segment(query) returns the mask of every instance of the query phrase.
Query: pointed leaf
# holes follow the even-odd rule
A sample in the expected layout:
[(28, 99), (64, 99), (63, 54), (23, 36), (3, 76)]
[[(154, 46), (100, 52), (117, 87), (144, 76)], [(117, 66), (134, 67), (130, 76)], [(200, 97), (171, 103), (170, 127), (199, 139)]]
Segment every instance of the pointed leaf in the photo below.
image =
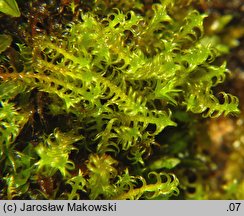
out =
[(12, 41), (12, 37), (8, 35), (2, 34), (0, 36), (0, 53), (1, 53), (7, 49), (10, 45)]
[(0, 0), (0, 12), (2, 12), (8, 15), (10, 15), (14, 17), (18, 17), (20, 16), (20, 12), (17, 4), (15, 0)]

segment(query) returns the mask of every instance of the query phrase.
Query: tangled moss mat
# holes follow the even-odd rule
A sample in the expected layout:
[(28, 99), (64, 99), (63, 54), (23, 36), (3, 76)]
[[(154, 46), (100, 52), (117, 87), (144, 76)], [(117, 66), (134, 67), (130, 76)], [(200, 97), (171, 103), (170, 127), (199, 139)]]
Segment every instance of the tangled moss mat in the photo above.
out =
[[(239, 199), (243, 199), (243, 176), (237, 172), (232, 163), (222, 167), (220, 161), (232, 154), (231, 160), (243, 165), (243, 142), (233, 137), (236, 149), (216, 156), (220, 145), (227, 146), (215, 139), (214, 121), (206, 125), (209, 118), (226, 121), (230, 128), (226, 133), (232, 133), (234, 123), (240, 126), (235, 135), (241, 137), (243, 124), (235, 118), (225, 118), (225, 116), (240, 116), (238, 97), (224, 90), (224, 82), (231, 74), (223, 57), (237, 44), (243, 33), (241, 28), (236, 27), (239, 33), (223, 39), (228, 24), (233, 17), (229, 15), (208, 16), (209, 9), (204, 1), (165, 0), (157, 1), (80, 1), (76, 0), (60, 1), (25, 1), (3, 0), (9, 5), (9, 10), (2, 10), (0, 4), (0, 38), (2, 42), (0, 48), (0, 195), (0, 199)], [(217, 173), (226, 169), (235, 176), (223, 178)], [(220, 140), (226, 134), (219, 134)], [(219, 178), (221, 183), (217, 184)]]

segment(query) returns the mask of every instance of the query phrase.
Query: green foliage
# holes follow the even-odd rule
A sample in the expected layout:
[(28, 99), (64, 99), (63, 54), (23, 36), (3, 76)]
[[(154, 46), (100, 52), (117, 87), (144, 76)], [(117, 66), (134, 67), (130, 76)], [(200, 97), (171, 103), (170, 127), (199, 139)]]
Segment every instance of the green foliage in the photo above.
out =
[(169, 169), (171, 169), (178, 165), (180, 162), (181, 161), (177, 158), (170, 158), (164, 157), (152, 162), (148, 168), (152, 170), (156, 170), (164, 168)]
[(55, 130), (53, 134), (51, 134), (47, 139), (46, 138), (44, 143), (39, 143), (37, 147), (36, 146), (36, 151), (40, 158), (40, 160), (35, 164), (38, 168), (38, 170), (42, 169), (42, 173), (45, 173), (45, 175), (50, 176), (54, 175), (58, 169), (64, 178), (65, 176), (69, 175), (68, 170), (72, 170), (75, 166), (73, 162), (69, 160), (69, 155), (71, 151), (77, 149), (71, 145), (82, 138), (82, 136), (78, 137), (77, 138), (74, 134), (62, 133), (61, 133), (57, 130)]
[[(151, 172), (147, 175), (150, 177), (154, 176), (156, 178), (156, 182), (148, 185), (144, 178), (140, 177), (136, 179), (138, 179), (142, 182), (142, 186), (138, 188), (133, 188), (135, 187), (131, 184), (130, 183), (129, 191), (125, 193), (123, 193), (115, 197), (115, 199), (130, 199), (132, 200), (141, 198), (146, 199), (167, 199), (171, 196), (173, 195), (177, 196), (179, 192), (178, 188), (177, 188), (179, 183), (178, 179), (173, 175), (162, 173)], [(162, 178), (166, 178), (163, 180), (166, 182), (162, 182)]]
[(20, 16), (20, 12), (17, 4), (15, 0), (1, 0), (0, 3), (0, 12), (2, 12), (8, 15), (10, 15), (14, 17), (18, 17)]
[[(206, 15), (191, 9), (179, 20), (172, 14), (173, 2), (164, 0), (160, 4), (153, 4), (151, 14), (142, 16), (132, 10), (124, 11), (116, 9), (102, 15), (98, 3), (93, 11), (81, 13), (81, 20), (70, 23), (60, 35), (51, 35), (39, 34), (33, 37), (31, 44), (18, 44), (21, 66), (17, 68), (9, 62), (10, 67), (2, 65), (0, 69), (0, 94), (2, 102), (0, 108), (1, 155), (12, 164), (11, 172), (5, 171), (4, 177), (7, 188), (7, 198), (24, 195), (32, 182), (31, 173), (38, 177), (39, 175), (56, 179), (60, 178), (62, 183), (70, 186), (70, 190), (59, 191), (62, 197), (70, 199), (82, 199), (81, 195), (91, 199), (167, 199), (179, 193), (179, 181), (175, 174), (164, 173), (165, 169), (172, 170), (182, 161), (175, 157), (160, 156), (160, 159), (148, 165), (148, 169), (142, 169), (148, 164), (147, 160), (157, 145), (156, 139), (168, 126), (178, 126), (172, 115), (177, 109), (197, 114), (201, 113), (203, 117), (217, 117), (223, 114), (238, 114), (238, 98), (223, 92), (219, 93), (222, 98), (214, 95), (213, 88), (224, 81), (227, 71), (225, 62), (219, 66), (213, 60), (221, 54), (221, 49), (216, 48), (218, 44), (210, 38), (204, 36), (203, 22)], [(26, 150), (23, 154), (17, 148), (22, 145), (16, 138), (21, 133), (24, 126), (28, 127), (28, 123), (32, 122), (34, 132), (39, 131), (38, 139), (31, 153)], [(43, 105), (27, 105), (34, 103), (31, 97), (36, 90), (44, 95)], [(53, 122), (49, 123), (46, 130), (40, 128), (42, 116), (46, 121), (57, 118), (57, 125)], [(38, 197), (35, 190), (30, 190), (29, 197)], [(16, 175), (17, 168), (23, 172), (21, 176)], [(32, 107), (39, 106), (33, 115)], [(76, 12), (74, 4), (72, 12)], [(46, 193), (43, 197), (51, 197)], [(128, 8), (132, 8), (128, 2)], [(46, 135), (40, 135), (44, 131)]]
[(156, 179), (156, 182), (148, 184), (144, 178), (140, 176), (133, 176), (129, 174), (128, 169), (126, 169), (122, 175), (118, 175), (117, 171), (115, 167), (118, 163), (111, 157), (107, 155), (91, 155), (88, 162), (87, 167), (89, 171), (89, 176), (86, 182), (83, 172), (81, 172), (76, 176), (66, 182), (72, 186), (72, 190), (70, 194), (68, 194), (68, 199), (79, 198), (78, 190), (86, 192), (90, 190), (89, 197), (91, 199), (96, 199), (100, 198), (107, 199), (137, 199), (141, 198), (146, 199), (162, 198), (167, 199), (172, 195), (176, 195), (180, 192), (177, 187), (179, 183), (178, 179), (172, 174), (160, 173), (152, 172), (147, 175), (152, 179)]
[(92, 199), (97, 199), (100, 194), (104, 194), (106, 196), (103, 198), (108, 198), (112, 196), (114, 193), (115, 187), (110, 183), (111, 179), (116, 177), (117, 173), (117, 169), (113, 166), (117, 163), (116, 162), (112, 157), (105, 155), (100, 156), (96, 155), (91, 155), (89, 159), (89, 164), (88, 162), (87, 167), (89, 171), (89, 179), (88, 181), (90, 190), (91, 190), (89, 197)]
[(2, 34), (0, 34), (0, 53), (1, 53), (7, 49), (11, 44), (12, 40), (11, 36)]
[(83, 191), (86, 192), (86, 189), (85, 191), (84, 187), (86, 184), (87, 183), (85, 177), (84, 179), (83, 174), (80, 170), (78, 174), (78, 175), (75, 176), (69, 179), (68, 178), (67, 184), (71, 185), (72, 189), (70, 193), (66, 194), (65, 194), (69, 200), (80, 199), (79, 191)]
[[(7, 188), (7, 199), (12, 199), (20, 197), (28, 191), (30, 182), (28, 181), (35, 172), (35, 170), (33, 164), (33, 160), (32, 156), (33, 152), (33, 149), (31, 145), (29, 145), (22, 151), (24, 152), (13, 151), (13, 155), (10, 159), (10, 160), (14, 165), (14, 171), (10, 166), (9, 169), (12, 170), (12, 174), (8, 174), (4, 179), (6, 180)], [(8, 164), (8, 161), (5, 162)], [(5, 172), (7, 171), (6, 169)]]
[(14, 105), (15, 104), (2, 101), (0, 103), (0, 151), (1, 161), (3, 161), (7, 158), (9, 163), (11, 164), (13, 169), (16, 170), (16, 166), (15, 161), (13, 157), (13, 144), (16, 138), (20, 132), (23, 126), (26, 122), (25, 116), (24, 114), (20, 115), (14, 106)]

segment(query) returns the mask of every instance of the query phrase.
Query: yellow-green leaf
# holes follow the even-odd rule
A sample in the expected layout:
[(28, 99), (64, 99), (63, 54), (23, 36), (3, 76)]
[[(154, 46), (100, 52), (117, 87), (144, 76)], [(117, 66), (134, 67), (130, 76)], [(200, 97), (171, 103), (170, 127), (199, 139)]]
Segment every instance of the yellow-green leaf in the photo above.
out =
[(18, 17), (20, 16), (20, 12), (17, 4), (15, 0), (0, 0), (0, 12), (2, 12), (8, 15), (10, 15), (14, 17)]
[(161, 158), (153, 162), (152, 163), (149, 167), (151, 170), (164, 169), (162, 168), (170, 169), (174, 168), (176, 166), (180, 163), (180, 160), (177, 158)]
[(0, 53), (1, 53), (7, 49), (11, 44), (12, 41), (12, 37), (8, 35), (2, 34), (0, 36)]

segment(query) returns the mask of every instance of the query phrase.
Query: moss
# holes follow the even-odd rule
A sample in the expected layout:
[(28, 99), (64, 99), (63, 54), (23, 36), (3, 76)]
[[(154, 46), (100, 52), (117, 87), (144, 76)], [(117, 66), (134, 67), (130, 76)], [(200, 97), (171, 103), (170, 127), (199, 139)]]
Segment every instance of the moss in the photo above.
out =
[[(1, 164), (4, 189), (0, 197), (10, 199), (16, 198), (55, 199), (164, 199), (175, 198), (184, 188), (184, 180), (181, 173), (182, 167), (204, 171), (204, 162), (191, 156), (190, 142), (195, 134), (193, 118), (217, 117), (224, 115), (239, 113), (237, 97), (225, 92), (214, 93), (213, 88), (224, 81), (228, 72), (225, 61), (218, 65), (214, 60), (222, 54), (224, 45), (220, 44), (214, 37), (204, 35), (203, 21), (208, 16), (188, 7), (180, 18), (173, 13), (177, 8), (172, 1), (163, 1), (151, 5), (151, 9), (146, 7), (138, 1), (118, 5), (114, 10), (109, 7), (105, 11), (101, 10), (108, 2), (97, 1), (91, 5), (82, 7), (92, 9), (79, 12), (79, 4), (73, 5), (62, 5), (63, 9), (72, 17), (73, 21), (62, 20), (66, 28), (49, 28), (50, 33), (44, 31), (38, 33), (36, 23), (25, 31), (29, 37), (18, 44), (19, 68), (11, 62), (2, 62), (0, 72), (1, 81), (0, 90), (1, 105), (0, 109), (1, 129)], [(181, 129), (184, 125), (190, 128), (188, 134), (180, 143), (179, 137), (185, 136)], [(176, 127), (174, 134), (169, 139), (170, 127)], [(196, 188), (201, 192), (202, 184), (200, 179)], [(50, 20), (51, 25), (57, 20)], [(47, 19), (45, 13), (42, 19)], [(25, 131), (32, 130), (31, 134)], [(199, 198), (204, 198), (200, 193)]]

